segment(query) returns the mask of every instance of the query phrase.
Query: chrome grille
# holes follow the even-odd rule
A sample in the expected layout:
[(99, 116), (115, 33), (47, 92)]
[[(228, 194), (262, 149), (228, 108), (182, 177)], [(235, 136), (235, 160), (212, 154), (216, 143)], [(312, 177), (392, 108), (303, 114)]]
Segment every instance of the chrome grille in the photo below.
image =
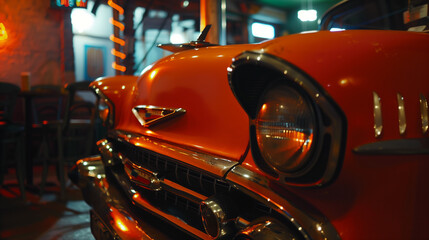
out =
[(155, 193), (157, 199), (166, 201), (178, 207), (187, 211), (189, 211), (193, 214), (195, 214), (199, 215), (200, 213), (199, 205), (190, 201), (185, 199), (166, 191), (160, 191)]
[(206, 196), (210, 196), (219, 193), (229, 192), (232, 188), (228, 183), (221, 179), (204, 172), (199, 171), (174, 159), (165, 156), (149, 150), (137, 147), (127, 142), (126, 142), (116, 140), (111, 142), (113, 142), (116, 150), (121, 153), (131, 161), (136, 164), (155, 172), (159, 173), (160, 176)]
[[(130, 143), (119, 138), (117, 139), (109, 139), (109, 142), (113, 144), (114, 151), (120, 153), (130, 161), (146, 169), (157, 173), (160, 178), (167, 179), (204, 196), (209, 197), (213, 196), (218, 197), (224, 201), (230, 201), (234, 207), (236, 213), (242, 218), (248, 221), (252, 221), (262, 216), (271, 216), (279, 219), (284, 218), (265, 203), (260, 202), (246, 194), (240, 191), (221, 178), (187, 164), (180, 161), (140, 147), (137, 147)], [(163, 211), (180, 219), (188, 225), (204, 232), (204, 228), (201, 220), (200, 207), (200, 203), (187, 198), (169, 189), (162, 189), (159, 191), (155, 191), (143, 188), (129, 181), (133, 188), (139, 192), (152, 205)], [(116, 178), (127, 180), (128, 178), (123, 168), (118, 165)]]

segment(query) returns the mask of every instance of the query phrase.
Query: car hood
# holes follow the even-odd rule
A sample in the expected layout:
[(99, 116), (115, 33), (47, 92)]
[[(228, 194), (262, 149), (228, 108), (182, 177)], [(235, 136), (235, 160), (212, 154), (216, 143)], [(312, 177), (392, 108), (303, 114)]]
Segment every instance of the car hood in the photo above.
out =
[[(94, 83), (113, 103), (116, 115), (115, 129), (139, 134), (163, 140), (184, 147), (238, 161), (245, 155), (249, 144), (249, 119), (231, 91), (228, 81), (227, 69), (238, 55), (246, 51), (254, 51), (275, 56), (296, 66), (317, 81), (343, 110), (348, 120), (348, 130), (351, 147), (366, 143), (373, 138), (372, 91), (382, 94), (400, 92), (410, 99), (415, 99), (422, 82), (410, 86), (405, 77), (410, 80), (421, 79), (422, 65), (428, 51), (427, 34), (392, 31), (358, 31), (331, 32), (325, 31), (308, 34), (296, 34), (257, 44), (218, 46), (184, 51), (170, 55), (147, 67), (139, 77), (125, 76), (102, 78)], [(142, 105), (173, 109), (182, 108), (186, 113), (153, 126), (143, 127), (132, 112), (133, 108)], [(409, 58), (408, 65), (412, 69), (403, 67), (404, 58)], [(385, 133), (384, 138), (395, 138), (393, 134)], [(409, 46), (404, 42), (415, 42)]]
[[(260, 48), (259, 45), (237, 45), (233, 46), (223, 46), (189, 50), (170, 55), (147, 67), (142, 73), (140, 77), (119, 77), (101, 78), (94, 83), (115, 106), (116, 117), (115, 129), (138, 134), (159, 139), (184, 147), (212, 154), (232, 160), (239, 160), (244, 154), (249, 142), (248, 125), (248, 118), (233, 95), (227, 79), (227, 68), (231, 65), (233, 58), (243, 51), (256, 48)], [(132, 112), (132, 108), (144, 105), (172, 109), (183, 108), (186, 113), (150, 127), (143, 127)]]
[(397, 92), (404, 97), (406, 104), (408, 124), (407, 137), (412, 138), (422, 137), (420, 123), (417, 121), (419, 94), (425, 94), (427, 90), (426, 74), (426, 59), (429, 52), (429, 34), (403, 31), (369, 30), (349, 30), (337, 32), (321, 31), (316, 33), (298, 34), (280, 38), (274, 40), (264, 47), (264, 52), (278, 57), (287, 62), (294, 65), (303, 71), (316, 81), (339, 106), (345, 113), (348, 123), (348, 152), (351, 152), (351, 148), (376, 140), (374, 136), (373, 93), (377, 93), (380, 97), (383, 105), (383, 118), (392, 121), (384, 121), (384, 127), (383, 136), (377, 140), (398, 139), (398, 121), (391, 120), (398, 118)]

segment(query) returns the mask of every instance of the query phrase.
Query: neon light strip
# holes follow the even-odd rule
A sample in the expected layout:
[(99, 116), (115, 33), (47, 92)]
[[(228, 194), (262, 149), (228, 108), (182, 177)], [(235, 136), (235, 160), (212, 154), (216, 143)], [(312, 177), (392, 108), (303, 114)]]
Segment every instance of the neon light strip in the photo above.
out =
[(112, 68), (113, 68), (119, 71), (124, 72), (126, 71), (126, 67), (121, 65), (116, 64), (116, 62), (113, 62), (112, 64)]
[(124, 31), (125, 26), (121, 22), (117, 21), (112, 18), (110, 18), (110, 23), (117, 27), (122, 31)]
[(207, 18), (206, 14), (207, 10), (207, 1), (205, 0), (201, 0), (200, 3), (200, 30), (204, 29), (207, 23), (206, 22)]
[[(124, 9), (120, 6), (115, 3), (111, 0), (109, 0), (108, 3), (109, 6), (118, 11), (119, 14), (124, 14)], [(120, 29), (119, 30), (123, 31), (125, 27), (121, 22), (117, 21), (113, 18), (110, 18), (110, 23), (116, 27)], [(122, 46), (124, 46), (126, 42), (122, 39), (114, 36), (114, 35), (110, 35), (110, 40)], [(126, 54), (125, 54), (115, 49), (111, 49), (111, 54), (119, 58), (124, 59), (126, 58)], [(119, 71), (124, 72), (126, 71), (126, 67), (118, 64), (117, 65), (116, 61), (112, 63), (112, 68)]]
[(126, 54), (125, 54), (114, 49), (112, 49), (111, 52), (111, 54), (122, 59), (125, 59), (126, 58)]
[(111, 35), (110, 38), (110, 40), (122, 46), (126, 45), (125, 44), (125, 41), (122, 39), (118, 38), (113, 35)]
[(124, 13), (124, 9), (115, 3), (111, 0), (109, 0), (108, 3), (109, 7), (110, 6), (119, 12), (119, 14), (123, 15), (122, 14)]

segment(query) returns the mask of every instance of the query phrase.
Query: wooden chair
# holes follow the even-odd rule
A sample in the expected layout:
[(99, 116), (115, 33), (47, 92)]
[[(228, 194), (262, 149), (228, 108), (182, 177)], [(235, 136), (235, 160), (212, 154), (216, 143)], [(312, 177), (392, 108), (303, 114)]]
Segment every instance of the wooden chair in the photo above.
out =
[(98, 98), (89, 87), (90, 82), (85, 81), (70, 84), (66, 86), (67, 94), (66, 106), (62, 123), (57, 129), (58, 145), (59, 173), (61, 189), (61, 197), (65, 198), (65, 188), (66, 182), (65, 173), (65, 169), (68, 163), (73, 164), (80, 158), (90, 156), (93, 152), (95, 145), (94, 135), (95, 133), (95, 124), (98, 107)]
[[(54, 129), (56, 133), (57, 151), (57, 173), (60, 183), (60, 199), (66, 199), (66, 168), (70, 165), (75, 163), (78, 159), (91, 155), (92, 151), (95, 147), (94, 134), (94, 129), (98, 104), (98, 98), (89, 87), (90, 82), (86, 81), (68, 84), (65, 89), (65, 104), (63, 116), (59, 121), (46, 121), (43, 125), (47, 128)], [(43, 192), (46, 183), (48, 166), (44, 165), (41, 184), (41, 192)], [(40, 148), (46, 158), (49, 156), (49, 150), (44, 143)]]
[(1, 140), (0, 149), (0, 155), (1, 159), (0, 164), (0, 184), (3, 185), (4, 173), (7, 169), (8, 165), (7, 161), (9, 157), (7, 153), (11, 153), (10, 148), (15, 147), (13, 166), (15, 164), (16, 171), (16, 175), (22, 199), (26, 200), (26, 195), (24, 182), (25, 168), (23, 145), (24, 141), (24, 127), (18, 124), (13, 121), (13, 116), (16, 105), (16, 101), (19, 93), (20, 93), (20, 88), (13, 84), (2, 82), (0, 82), (0, 142)]

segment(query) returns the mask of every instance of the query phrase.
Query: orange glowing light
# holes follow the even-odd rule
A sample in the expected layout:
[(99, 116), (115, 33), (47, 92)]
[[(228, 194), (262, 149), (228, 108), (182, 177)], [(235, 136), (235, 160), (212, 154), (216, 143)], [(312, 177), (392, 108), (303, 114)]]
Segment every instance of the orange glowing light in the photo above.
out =
[[(124, 14), (124, 9), (120, 6), (117, 4), (112, 1), (114, 0), (109, 0), (108, 3), (109, 6), (118, 11), (119, 14), (122, 15)], [(112, 18), (110, 18), (110, 23), (116, 27), (122, 32), (125, 28), (124, 24), (123, 24), (116, 19)], [(118, 37), (120, 36), (110, 35), (110, 40), (117, 44), (121, 46), (125, 46), (125, 41), (122, 39)], [(115, 49), (112, 49), (111, 54), (119, 58), (124, 59), (126, 58), (126, 54), (123, 53), (119, 51), (118, 52), (119, 48), (115, 47)], [(126, 67), (118, 64), (117, 65), (116, 61), (112, 63), (112, 68), (119, 71), (124, 72), (126, 71)]]
[(115, 222), (116, 226), (121, 230), (124, 232), (127, 232), (128, 230), (128, 229), (124, 223), (119, 219), (118, 218)]
[(200, 1), (200, 28), (201, 30), (204, 29), (207, 23), (206, 22), (207, 18), (206, 13), (207, 10), (206, 1)]
[(116, 62), (113, 62), (112, 64), (112, 68), (113, 68), (119, 71), (124, 72), (126, 71), (126, 67), (121, 65), (116, 64)]
[(69, 7), (70, 5), (69, 6), (69, 1), (67, 0), (61, 0), (61, 4), (60, 2), (61, 6), (64, 6)]
[(110, 40), (122, 46), (123, 46), (125, 45), (125, 41), (121, 39), (116, 37), (113, 35), (111, 35), (110, 38)]
[(112, 18), (110, 18), (110, 23), (117, 27), (122, 31), (124, 31), (125, 26), (121, 22), (117, 21)]
[(152, 71), (149, 76), (150, 80), (153, 80), (157, 74), (158, 72), (158, 70), (156, 69)]
[(121, 13), (121, 16), (124, 12), (124, 9), (120, 6), (113, 2), (113, 0), (109, 0), (108, 3), (109, 7), (110, 6), (119, 12), (120, 15)]
[(5, 27), (3, 23), (0, 23), (0, 41), (2, 40), (6, 40), (8, 37), (8, 35)]
[(150, 130), (146, 130), (146, 133), (149, 135), (154, 134), (154, 132)]
[(122, 59), (125, 59), (126, 58), (126, 54), (125, 54), (114, 49), (112, 49), (111, 52), (111, 54)]

